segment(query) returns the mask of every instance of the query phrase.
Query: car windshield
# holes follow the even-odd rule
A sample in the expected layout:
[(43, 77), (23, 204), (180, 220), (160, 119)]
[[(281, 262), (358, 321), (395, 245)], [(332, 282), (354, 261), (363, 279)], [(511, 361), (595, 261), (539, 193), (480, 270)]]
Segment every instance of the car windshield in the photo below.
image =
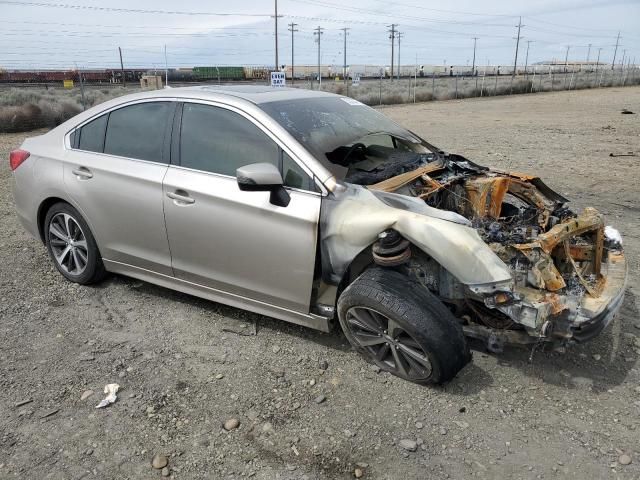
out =
[(379, 112), (351, 98), (337, 96), (286, 100), (264, 103), (259, 106), (281, 125), (326, 167), (339, 180), (346, 180), (352, 183), (369, 184), (385, 175), (371, 176), (371, 172), (381, 172), (392, 161), (397, 162), (400, 155), (403, 166), (411, 158), (410, 164), (418, 164), (433, 160), (434, 156), (426, 143)]

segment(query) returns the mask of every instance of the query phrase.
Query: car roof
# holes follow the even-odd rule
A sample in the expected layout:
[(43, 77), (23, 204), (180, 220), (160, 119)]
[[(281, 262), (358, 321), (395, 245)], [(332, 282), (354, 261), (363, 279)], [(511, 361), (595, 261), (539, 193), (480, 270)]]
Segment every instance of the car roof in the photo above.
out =
[(170, 96), (177, 97), (208, 99), (218, 99), (222, 96), (228, 96), (242, 99), (258, 105), (260, 104), (284, 100), (292, 100), (309, 98), (334, 97), (339, 96), (331, 93), (299, 88), (277, 87), (273, 87), (262, 85), (227, 85), (223, 86), (215, 85), (207, 85), (205, 86), (194, 86), (174, 88), (168, 88), (138, 93), (127, 96), (131, 99), (138, 98), (138, 99)]

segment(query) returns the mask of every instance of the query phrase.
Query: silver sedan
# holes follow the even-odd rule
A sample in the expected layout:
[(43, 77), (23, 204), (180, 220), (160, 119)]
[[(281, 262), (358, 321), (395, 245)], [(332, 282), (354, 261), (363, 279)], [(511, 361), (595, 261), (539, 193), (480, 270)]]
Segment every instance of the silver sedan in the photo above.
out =
[(622, 301), (627, 271), (620, 236), (593, 208), (576, 214), (566, 206), (567, 200), (535, 177), (490, 169), (439, 149), (365, 105), (347, 97), (297, 89), (239, 86), (168, 89), (121, 97), (88, 110), (42, 136), (30, 138), (10, 156), (17, 214), (25, 228), (45, 244), (56, 267), (68, 280), (86, 285), (114, 272), (215, 301), (325, 331), (337, 320), (354, 348), (369, 361), (398, 376), (418, 383), (440, 383), (451, 379), (471, 358), (465, 336), (479, 338), (495, 351), (507, 343), (535, 345), (545, 342), (563, 346), (593, 338), (613, 319)]

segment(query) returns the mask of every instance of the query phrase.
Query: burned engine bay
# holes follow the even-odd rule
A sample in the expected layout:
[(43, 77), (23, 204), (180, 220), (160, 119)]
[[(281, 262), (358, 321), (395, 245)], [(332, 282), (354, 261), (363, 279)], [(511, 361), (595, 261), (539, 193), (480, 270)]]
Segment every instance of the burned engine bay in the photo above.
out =
[(393, 193), (421, 199), (430, 207), (457, 213), (469, 220), (482, 239), (509, 268), (513, 279), (512, 291), (486, 298), (472, 295), (448, 281), (425, 254), (414, 251), (410, 259), (401, 251), (404, 267), (418, 273), (417, 277), (438, 294), (463, 322), (466, 334), (487, 340), (489, 346), (498, 350), (503, 343), (533, 343), (547, 340), (561, 345), (587, 340), (598, 334), (610, 321), (622, 300), (626, 273), (621, 237), (615, 229), (605, 226), (603, 216), (591, 207), (577, 214), (566, 206), (568, 200), (551, 189), (537, 177), (487, 168), (476, 164), (459, 155), (416, 151), (401, 145), (387, 146), (356, 144), (333, 151), (331, 160), (349, 168), (344, 181), (364, 186), (371, 191)]

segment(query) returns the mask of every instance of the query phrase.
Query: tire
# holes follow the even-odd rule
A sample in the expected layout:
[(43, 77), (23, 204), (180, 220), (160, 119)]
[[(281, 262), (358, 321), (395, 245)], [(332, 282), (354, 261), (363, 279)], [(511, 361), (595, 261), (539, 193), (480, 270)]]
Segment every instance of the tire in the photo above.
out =
[(337, 304), (339, 321), (347, 338), (354, 347), (366, 360), (399, 377), (420, 384), (439, 384), (451, 380), (472, 358), (460, 324), (442, 302), (424, 287), (395, 270), (374, 267), (367, 270), (346, 288), (340, 296)]
[(54, 264), (60, 273), (67, 279), (73, 282), (85, 285), (99, 282), (107, 275), (95, 240), (86, 222), (75, 208), (66, 203), (60, 202), (51, 206), (45, 217), (43, 231), (48, 252)]

